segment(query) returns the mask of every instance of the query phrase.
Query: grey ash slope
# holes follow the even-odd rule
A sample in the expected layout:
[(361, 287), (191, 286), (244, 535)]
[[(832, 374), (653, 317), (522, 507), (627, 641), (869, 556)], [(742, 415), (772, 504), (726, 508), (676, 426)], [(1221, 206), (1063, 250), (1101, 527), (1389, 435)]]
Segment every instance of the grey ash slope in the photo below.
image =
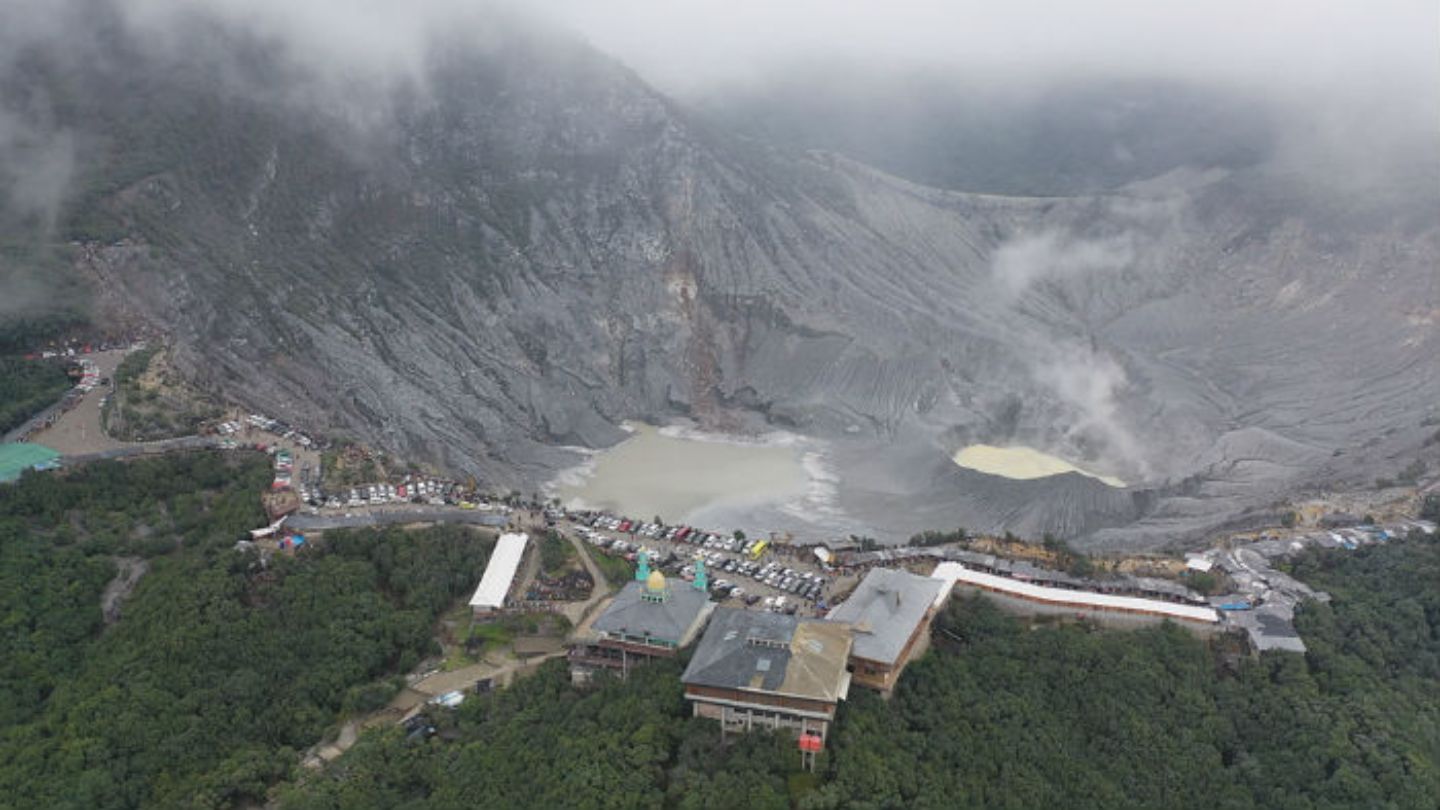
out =
[[(203, 382), (259, 409), (506, 484), (533, 486), (573, 458), (560, 445), (601, 446), (619, 439), (619, 420), (687, 415), (713, 427), (746, 429), (767, 422), (833, 441), (842, 505), (888, 538), (939, 525), (1055, 532), (1094, 544), (1154, 545), (1181, 540), (1300, 486), (1371, 475), (1420, 442), (1418, 422), (1440, 393), (1438, 195), (1431, 184), (1386, 193), (1314, 188), (1273, 167), (1228, 173), (1178, 172), (1104, 196), (1051, 199), (973, 195), (923, 188), (833, 155), (784, 153), (701, 126), (620, 66), (580, 46), (514, 31), (491, 45), (436, 59), (423, 88), (390, 90), (363, 126), (350, 111), (298, 103), (284, 90), (295, 76), (240, 48), (225, 72), (185, 58), (161, 62), (115, 43), (112, 69), (57, 68), (38, 79), (66, 86), (68, 124), (93, 139), (86, 196), (72, 213), (72, 234), (88, 243), (81, 265), (126, 309), (172, 331), (185, 366)], [(954, 469), (947, 454), (968, 441), (1022, 442), (1059, 452), (1142, 485), (1119, 491), (1077, 476), (1018, 486)]]

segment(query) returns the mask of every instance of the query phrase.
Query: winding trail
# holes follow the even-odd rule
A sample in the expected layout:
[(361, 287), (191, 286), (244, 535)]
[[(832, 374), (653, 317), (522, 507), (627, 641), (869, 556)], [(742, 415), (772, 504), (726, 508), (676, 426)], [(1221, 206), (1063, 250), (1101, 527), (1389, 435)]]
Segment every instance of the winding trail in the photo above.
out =
[[(493, 679), (497, 687), (509, 687), (515, 679), (533, 671), (546, 661), (567, 655), (567, 650), (561, 650), (524, 660), (512, 659), (500, 665), (483, 662), (444, 672), (438, 672), (422, 677), (410, 684), (385, 709), (348, 721), (342, 725), (334, 741), (317, 745), (302, 759), (305, 767), (318, 768), (336, 759), (355, 744), (364, 728), (378, 723), (398, 721), (405, 713), (429, 699), (454, 691), (466, 691), (484, 677)], [(597, 608), (609, 601), (609, 582), (583, 545), (573, 534), (561, 532), (576, 550), (580, 560), (594, 583), (590, 597), (584, 601), (565, 604), (562, 611), (577, 632), (598, 612)], [(545, 531), (545, 526), (528, 526), (532, 533)], [(474, 516), (475, 512), (454, 510), (467, 517)]]
[(148, 562), (140, 557), (114, 557), (113, 560), (117, 567), (116, 575), (107, 585), (102, 594), (101, 601), (102, 612), (106, 625), (111, 625), (120, 620), (123, 601), (129, 597), (149, 568)]
[(569, 603), (564, 606), (563, 613), (577, 632), (599, 604), (607, 599), (610, 591), (608, 580), (590, 556), (588, 551), (574, 534), (569, 532), (563, 534), (576, 550), (580, 560), (592, 579), (593, 585), (590, 597), (583, 602)]

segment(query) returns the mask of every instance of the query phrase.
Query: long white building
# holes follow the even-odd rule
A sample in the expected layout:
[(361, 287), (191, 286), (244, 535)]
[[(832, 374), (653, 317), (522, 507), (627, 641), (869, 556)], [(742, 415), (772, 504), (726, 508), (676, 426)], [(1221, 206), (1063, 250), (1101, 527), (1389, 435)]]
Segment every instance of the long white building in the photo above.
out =
[(503, 607), (526, 548), (528, 535), (524, 533), (507, 533), (500, 536), (493, 550), (482, 578), (469, 604), (476, 615), (487, 613)]
[(1113, 611), (1158, 616), (1193, 622), (1215, 624), (1221, 620), (1217, 611), (1210, 607), (1182, 604), (1160, 600), (1099, 593), (1091, 591), (1065, 589), (1035, 584), (970, 569), (959, 563), (948, 561), (937, 566), (932, 576), (949, 582), (1061, 607), (1072, 607), (1085, 610)]

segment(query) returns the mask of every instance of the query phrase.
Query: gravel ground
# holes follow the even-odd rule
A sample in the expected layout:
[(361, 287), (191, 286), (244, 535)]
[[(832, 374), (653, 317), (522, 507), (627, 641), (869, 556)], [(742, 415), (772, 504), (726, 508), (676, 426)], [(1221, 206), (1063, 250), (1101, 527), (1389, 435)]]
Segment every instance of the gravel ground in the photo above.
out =
[[(113, 390), (110, 385), (99, 385), (83, 395), (79, 404), (59, 417), (55, 424), (30, 436), (30, 441), (50, 447), (65, 456), (86, 455), (127, 448), (133, 445), (110, 438), (102, 428), (100, 401)], [(118, 349), (91, 354), (87, 356), (97, 367), (101, 378), (111, 378), (127, 350)]]
[(507, 516), (473, 510), (419, 505), (395, 505), (368, 511), (357, 510), (338, 514), (295, 514), (289, 520), (286, 525), (291, 529), (318, 531), (333, 529), (373, 526), (400, 525), (414, 523), (463, 523), (493, 527), (505, 527), (510, 520)]
[[(762, 599), (750, 607), (762, 609), (765, 597), (783, 596), (787, 604), (800, 605), (804, 612), (812, 615), (820, 612), (819, 603), (832, 604), (837, 595), (848, 592), (854, 583), (853, 577), (843, 577), (823, 570), (817, 562), (804, 559), (804, 555), (789, 556), (783, 547), (765, 552), (758, 561), (763, 565), (771, 563), (798, 573), (808, 573), (823, 576), (825, 585), (817, 602), (812, 602), (794, 594), (766, 584), (737, 571), (724, 571), (725, 562), (741, 562), (748, 559), (743, 553), (706, 547), (702, 544), (669, 541), (594, 527), (601, 536), (647, 549), (662, 557), (672, 553), (679, 559), (665, 573), (673, 573), (698, 554), (710, 554), (712, 559), (708, 564), (709, 578), (712, 585), (723, 580), (742, 588), (746, 597), (756, 595)], [(560, 522), (559, 528), (566, 534), (579, 535), (581, 528), (592, 528), (569, 520)], [(732, 597), (721, 601), (728, 606), (744, 606), (743, 600)], [(587, 544), (592, 554), (608, 552)]]

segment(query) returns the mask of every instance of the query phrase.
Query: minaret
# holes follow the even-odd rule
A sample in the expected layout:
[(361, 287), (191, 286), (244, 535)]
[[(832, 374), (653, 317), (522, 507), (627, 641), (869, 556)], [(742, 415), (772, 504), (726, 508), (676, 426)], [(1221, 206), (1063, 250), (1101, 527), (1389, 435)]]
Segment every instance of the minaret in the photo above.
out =
[(636, 581), (646, 581), (650, 573), (649, 560), (648, 555), (644, 550), (638, 553), (638, 562), (635, 577)]
[(695, 568), (695, 576), (693, 582), (693, 586), (698, 590), (703, 592), (708, 591), (708, 581), (703, 557), (697, 556), (694, 564)]

